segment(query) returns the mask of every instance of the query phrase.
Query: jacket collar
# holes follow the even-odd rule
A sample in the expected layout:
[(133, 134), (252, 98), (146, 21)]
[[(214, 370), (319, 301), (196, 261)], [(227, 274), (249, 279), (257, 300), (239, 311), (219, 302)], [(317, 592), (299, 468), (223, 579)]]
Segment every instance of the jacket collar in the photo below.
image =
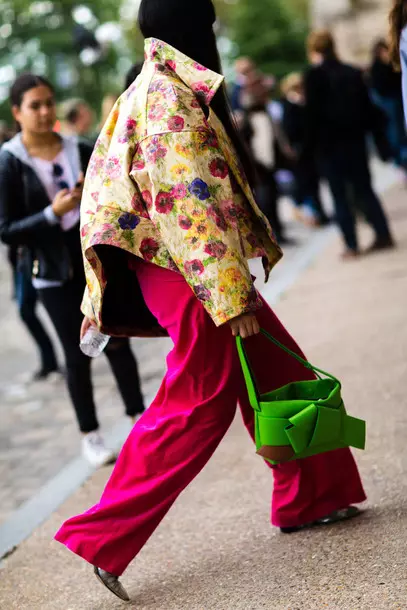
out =
[(172, 70), (205, 104), (209, 106), (211, 101), (224, 80), (223, 76), (203, 66), (168, 44), (160, 40), (154, 38), (150, 38), (145, 40), (145, 57), (146, 61), (164, 65)]

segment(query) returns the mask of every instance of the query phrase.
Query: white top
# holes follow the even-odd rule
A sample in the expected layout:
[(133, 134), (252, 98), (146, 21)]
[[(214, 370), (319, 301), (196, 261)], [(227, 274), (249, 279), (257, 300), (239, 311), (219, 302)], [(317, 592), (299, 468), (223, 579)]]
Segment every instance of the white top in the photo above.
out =
[[(65, 182), (71, 190), (75, 185), (78, 178), (73, 176), (73, 172), (65, 151), (63, 150), (51, 161), (45, 160), (38, 157), (32, 157), (33, 166), (37, 174), (47, 193), (51, 203), (54, 199), (56, 195), (61, 189), (60, 183)], [(64, 215), (60, 220), (60, 225), (63, 231), (67, 231), (73, 228), (80, 220), (80, 206), (78, 205), (75, 209)], [(61, 176), (54, 176), (54, 165), (57, 164), (63, 169)]]

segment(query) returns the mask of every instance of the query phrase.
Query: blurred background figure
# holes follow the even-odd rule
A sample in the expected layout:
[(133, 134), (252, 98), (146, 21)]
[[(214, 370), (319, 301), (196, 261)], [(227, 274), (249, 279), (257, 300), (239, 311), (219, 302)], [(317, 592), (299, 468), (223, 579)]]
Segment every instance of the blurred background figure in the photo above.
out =
[(401, 70), (402, 76), (402, 94), (404, 110), (405, 124), (407, 123), (407, 5), (405, 0), (393, 0), (392, 6), (389, 17), (390, 24), (389, 51), (389, 55), (395, 70)]
[(403, 111), (401, 83), (401, 75), (392, 65), (388, 43), (382, 39), (373, 44), (372, 55), (373, 59), (369, 74), (369, 79), (373, 100), (383, 111), (387, 119), (387, 136), (391, 148), (393, 161), (407, 172), (407, 143), (406, 130)]
[(58, 112), (61, 122), (61, 134), (68, 136), (75, 136), (83, 138), (92, 137), (92, 129), (94, 125), (94, 114), (91, 108), (84, 100), (78, 99), (69, 99), (61, 104)]
[[(45, 78), (27, 73), (18, 78), (11, 88), (10, 99), (13, 114), (21, 131), (2, 147), (0, 154), (0, 238), (7, 245), (22, 251), (23, 259), (19, 262), (27, 269), (25, 277), (32, 273), (34, 287), (38, 292), (59, 338), (64, 352), (68, 390), (82, 435), (82, 453), (92, 465), (99, 467), (112, 461), (116, 455), (105, 445), (99, 430), (91, 374), (91, 360), (82, 353), (79, 346), (79, 337), (83, 316), (80, 309), (86, 284), (80, 240), (80, 204), (83, 186), (83, 175), (86, 171), (92, 150), (89, 144), (74, 137), (62, 137), (54, 131), (56, 116), (55, 96), (53, 86)], [(126, 414), (134, 421), (144, 409), (137, 364), (127, 338), (111, 338), (105, 352), (126, 408)]]
[(11, 266), (13, 282), (13, 297), (16, 301), (20, 317), (35, 343), (39, 352), (40, 360), (40, 366), (38, 370), (34, 372), (29, 381), (35, 382), (48, 379), (56, 373), (60, 373), (55, 350), (52, 342), (42, 322), (37, 314), (38, 294), (32, 282), (32, 270), (27, 262), (28, 256), (27, 248), (23, 246), (11, 245), (8, 248), (8, 260)]
[(315, 226), (326, 224), (329, 220), (323, 208), (319, 193), (320, 181), (314, 157), (305, 153), (306, 137), (306, 116), (304, 82), (303, 75), (299, 73), (291, 73), (283, 79), (280, 86), (283, 97), (282, 104), (282, 128), (292, 152), (290, 159), (290, 164), (294, 177), (293, 199), (296, 206), (296, 217), (307, 224)]
[(377, 129), (377, 114), (372, 103), (361, 71), (343, 63), (338, 59), (334, 39), (329, 31), (323, 30), (311, 33), (308, 39), (308, 54), (311, 67), (305, 75), (306, 119), (306, 139), (305, 154), (315, 155), (321, 173), (327, 180), (333, 197), (337, 222), (342, 233), (345, 244), (344, 259), (354, 258), (360, 253), (356, 230), (356, 225), (352, 207), (352, 195), (360, 202), (367, 220), (376, 235), (367, 253), (394, 247), (394, 244), (382, 205), (373, 189), (369, 166), (366, 142), (367, 135)]
[(267, 104), (269, 100), (269, 91), (260, 73), (251, 72), (240, 92), (240, 100), (242, 116), (241, 133), (250, 151), (256, 172), (256, 195), (259, 206), (268, 219), (280, 244), (290, 243), (284, 233), (278, 210), (278, 191), (275, 177), (276, 163), (276, 148), (277, 130), (267, 110)]
[(241, 96), (244, 88), (248, 80), (254, 78), (256, 73), (256, 64), (248, 57), (240, 57), (235, 62), (235, 82), (232, 88), (230, 99), (232, 110), (235, 112), (243, 110)]

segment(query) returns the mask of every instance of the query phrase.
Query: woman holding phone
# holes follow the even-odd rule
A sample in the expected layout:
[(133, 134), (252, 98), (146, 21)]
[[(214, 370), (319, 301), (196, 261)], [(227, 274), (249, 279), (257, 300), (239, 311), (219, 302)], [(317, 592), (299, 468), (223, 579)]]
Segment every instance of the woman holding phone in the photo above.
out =
[[(32, 74), (24, 74), (15, 81), (9, 94), (13, 115), (19, 127), (19, 133), (2, 148), (0, 155), (0, 236), (3, 242), (11, 246), (21, 247), (25, 254), (25, 263), (32, 271), (33, 283), (51, 319), (62, 345), (66, 362), (67, 385), (83, 438), (82, 450), (85, 458), (94, 466), (101, 466), (112, 461), (115, 456), (105, 445), (98, 428), (91, 376), (90, 359), (79, 350), (79, 337), (82, 318), (80, 307), (86, 283), (80, 241), (80, 206), (84, 176), (92, 151), (90, 146), (75, 139), (62, 137), (53, 130), (56, 120), (56, 107), (53, 87), (46, 79)], [(126, 407), (126, 414), (134, 419), (144, 410), (136, 362), (127, 339), (115, 338), (108, 345), (106, 353)]]

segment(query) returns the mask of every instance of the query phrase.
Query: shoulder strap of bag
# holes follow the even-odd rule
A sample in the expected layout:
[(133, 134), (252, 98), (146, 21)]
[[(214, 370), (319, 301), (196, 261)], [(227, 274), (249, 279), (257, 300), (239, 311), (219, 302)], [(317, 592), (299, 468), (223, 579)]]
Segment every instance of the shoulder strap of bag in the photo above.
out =
[[(260, 408), (260, 396), (257, 389), (255, 378), (250, 365), (246, 350), (244, 346), (244, 340), (240, 337), (236, 337), (236, 342), (240, 360), (248, 391), (251, 407), (259, 412)], [(278, 347), (301, 363), (304, 367), (313, 372), (320, 380), (322, 375), (339, 383), (339, 381), (332, 375), (314, 366), (309, 362), (291, 350), (281, 343), (265, 330), (261, 328), (261, 333), (269, 340)]]

